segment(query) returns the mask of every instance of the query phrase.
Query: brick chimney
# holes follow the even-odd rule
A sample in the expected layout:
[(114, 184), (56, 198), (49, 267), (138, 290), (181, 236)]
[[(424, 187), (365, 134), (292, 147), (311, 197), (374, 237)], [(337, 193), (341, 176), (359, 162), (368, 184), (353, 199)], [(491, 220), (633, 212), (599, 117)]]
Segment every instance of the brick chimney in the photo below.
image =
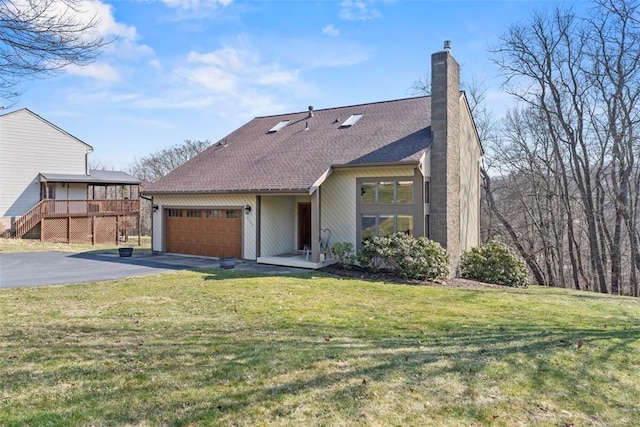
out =
[(447, 249), (451, 257), (451, 274), (457, 276), (461, 252), (460, 239), (460, 100), (460, 78), (459, 65), (450, 53), (450, 42), (446, 41), (444, 50), (431, 55), (431, 130), (432, 134), (430, 192), (430, 233), (431, 239), (438, 242)]

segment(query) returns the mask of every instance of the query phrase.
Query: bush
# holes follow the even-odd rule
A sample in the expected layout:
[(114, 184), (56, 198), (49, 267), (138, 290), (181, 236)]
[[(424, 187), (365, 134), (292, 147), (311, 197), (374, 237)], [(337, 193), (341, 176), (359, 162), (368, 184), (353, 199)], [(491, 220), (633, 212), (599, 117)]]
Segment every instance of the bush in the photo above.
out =
[(477, 246), (466, 252), (462, 255), (460, 268), (462, 277), (500, 285), (517, 287), (527, 285), (527, 269), (525, 261), (504, 244), (496, 241), (491, 242)]
[(445, 279), (449, 274), (449, 255), (439, 244), (424, 237), (413, 238), (405, 233), (399, 232), (388, 236), (371, 238), (363, 243), (358, 259), (361, 266), (371, 268), (375, 271), (384, 265), (397, 275), (411, 279)]
[(342, 268), (349, 269), (353, 268), (355, 263), (356, 259), (354, 252), (353, 244), (349, 242), (339, 242), (334, 244), (331, 248), (331, 252), (336, 261)]
[(370, 269), (376, 273), (383, 266), (385, 257), (384, 250), (386, 237), (381, 237), (375, 236), (375, 237), (364, 240), (358, 253), (357, 258), (358, 263), (361, 267)]

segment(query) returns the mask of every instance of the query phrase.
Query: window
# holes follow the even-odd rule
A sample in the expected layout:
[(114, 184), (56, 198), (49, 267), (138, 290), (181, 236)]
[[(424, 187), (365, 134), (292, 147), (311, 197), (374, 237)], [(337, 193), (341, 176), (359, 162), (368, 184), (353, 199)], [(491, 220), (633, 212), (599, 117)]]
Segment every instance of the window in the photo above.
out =
[(207, 209), (209, 210), (205, 210), (205, 217), (208, 218), (223, 218), (223, 214), (224, 210), (218, 209)]
[(413, 203), (413, 181), (396, 181), (396, 203), (403, 204), (409, 204)]
[(361, 234), (361, 240), (365, 240), (374, 236), (383, 236), (398, 232), (402, 232), (412, 236), (414, 231), (413, 226), (413, 215), (391, 214), (381, 214), (377, 215), (367, 214), (362, 214), (360, 218)]
[(373, 181), (365, 180), (360, 185), (360, 203), (365, 204), (386, 204), (390, 205), (395, 204), (413, 204), (413, 181), (403, 180), (388, 180)]
[(396, 227), (395, 232), (403, 232), (411, 236), (413, 235), (413, 217), (410, 215), (397, 215), (396, 220)]
[(358, 178), (356, 182), (359, 193), (357, 212), (359, 219), (358, 237), (361, 241), (377, 235), (382, 237), (399, 231), (414, 236), (414, 182), (413, 177), (401, 177), (375, 178)]
[(187, 209), (187, 214), (186, 216), (190, 218), (197, 218), (201, 217), (202, 213), (202, 211), (201, 210), (197, 210), (189, 209), (188, 211)]
[(431, 182), (427, 181), (425, 183), (425, 203), (430, 203), (430, 183)]
[(350, 127), (354, 125), (362, 118), (363, 114), (352, 114), (346, 121), (342, 123), (341, 128), (346, 128)]
[(377, 231), (377, 215), (372, 215), (362, 214), (361, 217), (361, 240), (365, 240), (374, 236), (378, 234)]
[(226, 218), (229, 219), (236, 219), (241, 217), (240, 212), (240, 210), (226, 210)]
[(179, 209), (168, 209), (167, 212), (167, 216), (170, 217), (182, 217), (183, 215), (183, 210)]
[(395, 200), (395, 194), (394, 190), (395, 184), (392, 180), (391, 182), (379, 182), (378, 187), (378, 204), (393, 204)]
[(364, 182), (361, 186), (361, 203), (370, 204), (376, 204), (376, 184), (372, 183)]
[(283, 120), (271, 128), (268, 132), (269, 133), (275, 133), (286, 126), (289, 122), (289, 120)]
[(42, 183), (41, 188), (41, 200), (43, 200), (47, 198), (47, 192), (48, 194), (48, 198), (51, 199), (55, 199), (55, 194), (56, 184), (54, 183)]

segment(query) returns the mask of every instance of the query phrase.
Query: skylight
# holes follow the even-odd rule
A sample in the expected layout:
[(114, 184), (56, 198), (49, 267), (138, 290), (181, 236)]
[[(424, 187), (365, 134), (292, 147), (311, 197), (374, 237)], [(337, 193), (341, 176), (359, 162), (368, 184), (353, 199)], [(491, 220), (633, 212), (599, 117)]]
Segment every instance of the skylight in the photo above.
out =
[(289, 120), (283, 120), (277, 124), (268, 131), (268, 133), (273, 133), (277, 132), (281, 129), (285, 127), (289, 122)]
[(356, 123), (360, 120), (363, 115), (364, 114), (353, 114), (339, 127), (344, 128), (345, 128), (353, 126)]

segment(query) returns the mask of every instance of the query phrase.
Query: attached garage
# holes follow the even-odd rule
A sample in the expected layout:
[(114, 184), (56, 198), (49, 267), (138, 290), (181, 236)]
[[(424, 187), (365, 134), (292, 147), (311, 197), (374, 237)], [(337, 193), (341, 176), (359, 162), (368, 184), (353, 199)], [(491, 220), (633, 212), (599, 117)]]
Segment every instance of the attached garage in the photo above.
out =
[(242, 208), (170, 208), (165, 210), (165, 219), (166, 253), (172, 253), (214, 257), (229, 257), (242, 258)]

